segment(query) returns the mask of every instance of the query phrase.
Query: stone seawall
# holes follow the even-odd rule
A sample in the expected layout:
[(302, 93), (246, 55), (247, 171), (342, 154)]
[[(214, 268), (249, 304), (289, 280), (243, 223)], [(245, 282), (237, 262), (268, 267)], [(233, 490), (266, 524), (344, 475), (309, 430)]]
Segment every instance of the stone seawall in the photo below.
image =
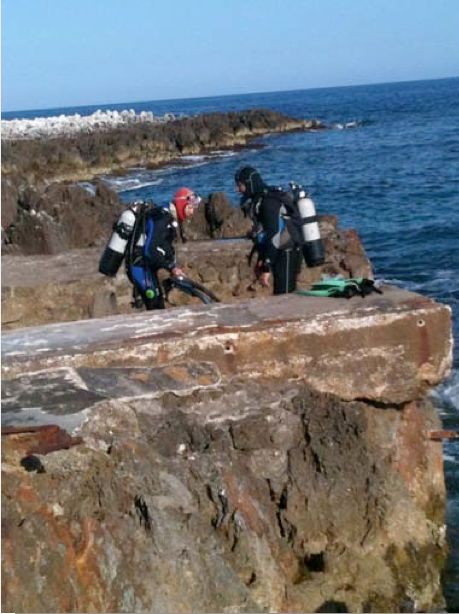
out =
[[(91, 318), (124, 313), (135, 314), (132, 305), (132, 287), (125, 274), (123, 265), (115, 278), (108, 278), (98, 273), (98, 263), (103, 248), (73, 250), (56, 255), (2, 256), (2, 330), (47, 323)], [(255, 280), (252, 267), (246, 262), (252, 243), (247, 240), (192, 241), (178, 246), (178, 261), (189, 277), (209, 288), (224, 302), (232, 303), (249, 298), (268, 297), (272, 291), (264, 289)], [(324, 265), (310, 269), (303, 266), (298, 285), (304, 289), (325, 274), (333, 276), (339, 274), (345, 277), (372, 277), (372, 268), (355, 230), (338, 229), (333, 216), (323, 216), (321, 227), (327, 260)], [(197, 301), (177, 291), (172, 291), (169, 306), (178, 306)]]
[[(295, 295), (243, 301), (233, 305), (191, 306), (165, 312), (63, 323), (8, 332), (2, 335), (3, 425), (22, 427), (24, 432), (2, 436), (2, 513), (3, 611), (50, 612), (396, 612), (432, 611), (443, 607), (441, 572), (445, 556), (444, 489), (441, 445), (428, 435), (441, 424), (425, 394), (448, 374), (452, 350), (450, 309), (419, 295), (385, 286), (383, 295), (349, 299), (309, 299)], [(34, 431), (33, 426), (52, 423), (82, 438), (73, 440), (48, 427)]]

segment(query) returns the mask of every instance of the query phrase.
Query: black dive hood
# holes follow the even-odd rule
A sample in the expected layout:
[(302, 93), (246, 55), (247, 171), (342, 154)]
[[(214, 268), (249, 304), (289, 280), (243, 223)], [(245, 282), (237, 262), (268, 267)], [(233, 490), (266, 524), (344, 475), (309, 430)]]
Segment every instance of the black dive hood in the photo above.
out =
[(250, 212), (253, 202), (257, 200), (257, 196), (261, 195), (268, 187), (263, 180), (259, 172), (255, 168), (247, 166), (238, 170), (235, 175), (235, 183), (242, 183), (246, 186), (246, 190), (242, 195), (240, 201), (240, 205), (243, 211), (246, 215)]

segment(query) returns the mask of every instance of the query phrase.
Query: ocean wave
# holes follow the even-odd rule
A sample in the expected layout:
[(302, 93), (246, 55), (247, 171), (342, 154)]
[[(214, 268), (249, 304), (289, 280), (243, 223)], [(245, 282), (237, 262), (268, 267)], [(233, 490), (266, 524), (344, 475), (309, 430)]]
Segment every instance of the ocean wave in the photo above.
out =
[(182, 160), (186, 162), (190, 162), (201, 161), (206, 159), (206, 156), (202, 155), (185, 155), (181, 157), (181, 161)]
[(211, 157), (221, 157), (223, 158), (228, 157), (232, 157), (238, 154), (238, 152), (231, 150), (226, 150), (228, 151), (222, 150), (215, 150), (210, 152)]
[(431, 391), (430, 395), (436, 408), (446, 415), (459, 415), (459, 370), (452, 370), (450, 376), (443, 382)]
[(103, 176), (101, 179), (108, 185), (119, 193), (121, 193), (139, 189), (151, 186), (160, 185), (164, 180), (160, 177), (151, 178), (133, 177), (125, 177)]
[(215, 150), (205, 154), (186, 155), (181, 156), (180, 161), (189, 162), (193, 166), (195, 162), (200, 165), (205, 162), (210, 162), (216, 160), (216, 159), (232, 157), (238, 154), (232, 150), (227, 151), (221, 150)]
[[(174, 164), (169, 164), (161, 168), (149, 170), (144, 167), (131, 167), (126, 175), (102, 175), (101, 179), (120, 194), (127, 191), (135, 190), (151, 186), (156, 186), (161, 184), (166, 176), (170, 176), (187, 169), (194, 169), (211, 163), (219, 159), (228, 158), (238, 155), (238, 152), (231, 150), (226, 151), (222, 150), (215, 150), (205, 154), (184, 155), (180, 157), (179, 161)], [(94, 189), (91, 183), (85, 182), (82, 186), (90, 191)]]
[(358, 120), (360, 121), (352, 121), (341, 123), (342, 122), (331, 123), (329, 126), (330, 129), (343, 130), (351, 129), (356, 128), (362, 127), (369, 124), (370, 122), (362, 120)]
[(459, 459), (447, 453), (444, 453), (443, 458), (445, 462), (448, 462), (454, 465), (459, 465)]

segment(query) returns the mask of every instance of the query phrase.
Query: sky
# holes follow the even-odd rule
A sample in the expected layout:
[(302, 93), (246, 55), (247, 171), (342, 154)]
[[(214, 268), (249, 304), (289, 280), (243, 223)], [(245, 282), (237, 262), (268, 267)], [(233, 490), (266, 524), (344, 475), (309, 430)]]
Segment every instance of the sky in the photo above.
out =
[(1, 7), (1, 111), (10, 111), (185, 98), (441, 78), (459, 76), (459, 0), (198, 0), (3, 0)]

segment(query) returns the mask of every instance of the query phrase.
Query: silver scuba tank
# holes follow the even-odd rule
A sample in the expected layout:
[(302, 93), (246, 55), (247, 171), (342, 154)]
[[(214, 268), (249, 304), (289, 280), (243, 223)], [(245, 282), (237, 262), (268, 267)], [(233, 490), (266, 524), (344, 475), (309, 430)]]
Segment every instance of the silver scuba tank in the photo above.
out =
[(101, 257), (99, 264), (99, 272), (108, 276), (115, 276), (119, 269), (124, 257), (126, 247), (129, 239), (133, 231), (136, 219), (137, 206), (135, 205), (122, 212), (115, 223), (113, 232)]
[(292, 186), (295, 190), (297, 197), (297, 204), (301, 219), (301, 224), (302, 234), (305, 241), (303, 248), (303, 254), (308, 267), (314, 267), (323, 264), (325, 260), (325, 252), (320, 232), (315, 206), (313, 201), (301, 186)]

